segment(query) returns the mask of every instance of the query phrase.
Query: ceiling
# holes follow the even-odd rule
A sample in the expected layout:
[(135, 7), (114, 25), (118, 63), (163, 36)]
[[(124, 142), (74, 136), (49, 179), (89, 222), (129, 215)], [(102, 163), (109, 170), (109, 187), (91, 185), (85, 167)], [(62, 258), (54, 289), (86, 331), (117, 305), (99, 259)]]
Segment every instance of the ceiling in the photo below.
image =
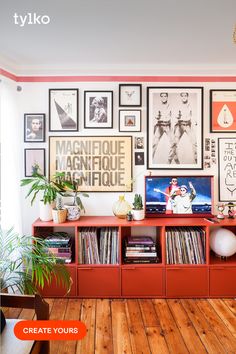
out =
[[(236, 22), (236, 0), (99, 0), (69, 0), (65, 1), (53, 0), (12, 0), (8, 1), (0, 0), (0, 62), (1, 66), (16, 73), (59, 73), (72, 72), (76, 73), (85, 72), (89, 73), (134, 71), (142, 73), (153, 72), (183, 70), (209, 70), (214, 69), (226, 72), (236, 73), (236, 46), (232, 40), (233, 27)], [(50, 16), (50, 25), (15, 25), (13, 17), (15, 13), (24, 17), (27, 13)]]

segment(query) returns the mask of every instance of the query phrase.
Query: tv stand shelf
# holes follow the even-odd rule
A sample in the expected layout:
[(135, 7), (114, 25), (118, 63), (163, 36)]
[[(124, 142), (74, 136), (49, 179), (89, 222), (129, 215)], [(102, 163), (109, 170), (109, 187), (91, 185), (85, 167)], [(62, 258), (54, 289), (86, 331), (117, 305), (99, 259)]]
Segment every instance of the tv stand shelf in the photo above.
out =
[[(195, 297), (199, 298), (216, 297), (236, 297), (236, 283), (232, 280), (236, 279), (236, 255), (224, 260), (214, 255), (209, 245), (210, 232), (216, 227), (222, 227), (232, 230), (236, 235), (236, 219), (226, 219), (219, 221), (216, 218), (214, 223), (203, 218), (147, 218), (141, 221), (129, 221), (111, 216), (83, 216), (77, 221), (68, 221), (59, 225), (52, 222), (43, 222), (37, 219), (32, 226), (34, 236), (46, 237), (49, 232), (58, 231), (66, 231), (72, 236), (73, 256), (71, 264), (66, 265), (73, 281), (70, 292), (67, 296), (72, 297), (97, 298), (101, 297), (112, 298), (134, 298), (138, 297), (149, 298), (155, 297), (164, 298), (178, 298)], [(80, 264), (79, 259), (80, 244), (79, 240), (80, 233), (87, 228), (93, 228), (97, 233), (97, 237), (99, 241), (101, 228), (115, 228), (117, 235), (118, 255), (117, 264)], [(167, 249), (169, 242), (168, 230), (181, 230), (184, 226), (202, 230), (201, 239), (205, 249), (204, 260), (198, 264), (167, 264)], [(159, 263), (125, 263), (123, 252), (124, 240), (129, 236), (150, 236), (156, 241)], [(65, 295), (65, 289), (59, 287), (55, 282), (49, 286), (45, 286), (42, 293), (44, 296), (59, 297)], [(175, 236), (171, 236), (171, 242), (177, 242)], [(186, 253), (187, 245), (175, 252), (182, 252), (184, 247)], [(197, 243), (192, 242), (192, 246), (195, 250)], [(177, 241), (182, 245), (182, 241)]]

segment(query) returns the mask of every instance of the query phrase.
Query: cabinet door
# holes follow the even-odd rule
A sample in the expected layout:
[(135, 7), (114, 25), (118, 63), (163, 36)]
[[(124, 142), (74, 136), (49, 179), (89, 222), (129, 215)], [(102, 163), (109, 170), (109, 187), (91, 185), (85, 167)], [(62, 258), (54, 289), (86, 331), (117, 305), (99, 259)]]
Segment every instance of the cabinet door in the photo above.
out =
[(163, 296), (163, 268), (147, 267), (143, 267), (137, 266), (135, 267), (129, 266), (122, 268), (122, 296)]
[(166, 297), (199, 297), (208, 295), (208, 272), (207, 268), (198, 268), (190, 267), (192, 268), (178, 267), (173, 268), (166, 268)]
[(210, 296), (230, 296), (235, 297), (236, 295), (236, 281), (235, 283), (236, 275), (236, 267), (215, 267), (210, 269)]
[[(41, 292), (43, 297), (60, 297), (65, 295), (67, 291), (64, 287), (57, 285), (55, 278), (50, 285), (45, 285), (44, 289)], [(70, 267), (67, 267), (67, 269), (70, 274), (70, 275), (72, 282), (71, 289), (69, 293), (66, 296), (73, 296), (71, 297), (76, 296), (76, 290), (77, 286), (76, 281), (76, 267)]]
[(79, 296), (84, 297), (92, 296), (97, 297), (105, 297), (120, 296), (120, 274), (118, 268), (108, 268), (104, 267), (98, 268), (88, 267), (78, 268), (78, 290)]

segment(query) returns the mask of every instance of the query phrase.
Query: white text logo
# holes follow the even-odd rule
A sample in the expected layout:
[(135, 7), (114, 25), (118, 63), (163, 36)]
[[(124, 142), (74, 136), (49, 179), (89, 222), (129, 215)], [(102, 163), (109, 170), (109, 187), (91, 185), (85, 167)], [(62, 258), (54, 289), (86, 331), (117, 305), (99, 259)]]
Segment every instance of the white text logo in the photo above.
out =
[(50, 23), (50, 17), (46, 15), (38, 15), (35, 13), (28, 13), (25, 15), (18, 15), (16, 12), (13, 17), (14, 17), (14, 22), (15, 24), (21, 26), (19, 27), (23, 27), (26, 25), (46, 25)]

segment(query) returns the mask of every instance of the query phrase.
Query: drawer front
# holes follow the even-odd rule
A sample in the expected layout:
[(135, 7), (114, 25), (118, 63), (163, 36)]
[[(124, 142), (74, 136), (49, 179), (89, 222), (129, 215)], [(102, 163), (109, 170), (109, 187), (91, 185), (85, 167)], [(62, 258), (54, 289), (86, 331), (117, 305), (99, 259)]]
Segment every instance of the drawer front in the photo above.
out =
[(122, 296), (163, 296), (163, 268), (151, 268), (134, 267), (124, 267), (122, 270)]
[[(65, 296), (66, 293), (67, 291), (64, 287), (57, 285), (56, 280), (53, 280), (50, 286), (46, 285), (45, 286), (41, 293), (43, 294), (41, 295), (45, 297), (49, 296), (50, 297)], [(69, 293), (66, 296), (72, 296), (72, 297), (77, 295), (76, 292), (77, 286), (76, 279), (76, 267), (67, 267), (67, 269), (70, 274), (70, 275), (72, 282), (71, 289)]]
[(236, 275), (236, 267), (222, 267), (216, 268), (218, 267), (215, 268), (211, 268), (210, 271), (210, 296), (230, 296), (235, 297), (236, 295), (236, 281), (235, 283)]
[(166, 269), (166, 296), (169, 297), (182, 297), (180, 296), (186, 297), (190, 296), (191, 297), (195, 297), (208, 296), (208, 272), (207, 268), (185, 268), (177, 267), (175, 268), (170, 268)]
[(116, 296), (120, 296), (120, 276), (119, 269), (113, 268), (101, 268), (86, 267), (78, 269), (78, 293), (81, 297), (85, 296), (86, 297), (90, 296), (94, 297), (103, 296), (110, 296), (108, 297)]

